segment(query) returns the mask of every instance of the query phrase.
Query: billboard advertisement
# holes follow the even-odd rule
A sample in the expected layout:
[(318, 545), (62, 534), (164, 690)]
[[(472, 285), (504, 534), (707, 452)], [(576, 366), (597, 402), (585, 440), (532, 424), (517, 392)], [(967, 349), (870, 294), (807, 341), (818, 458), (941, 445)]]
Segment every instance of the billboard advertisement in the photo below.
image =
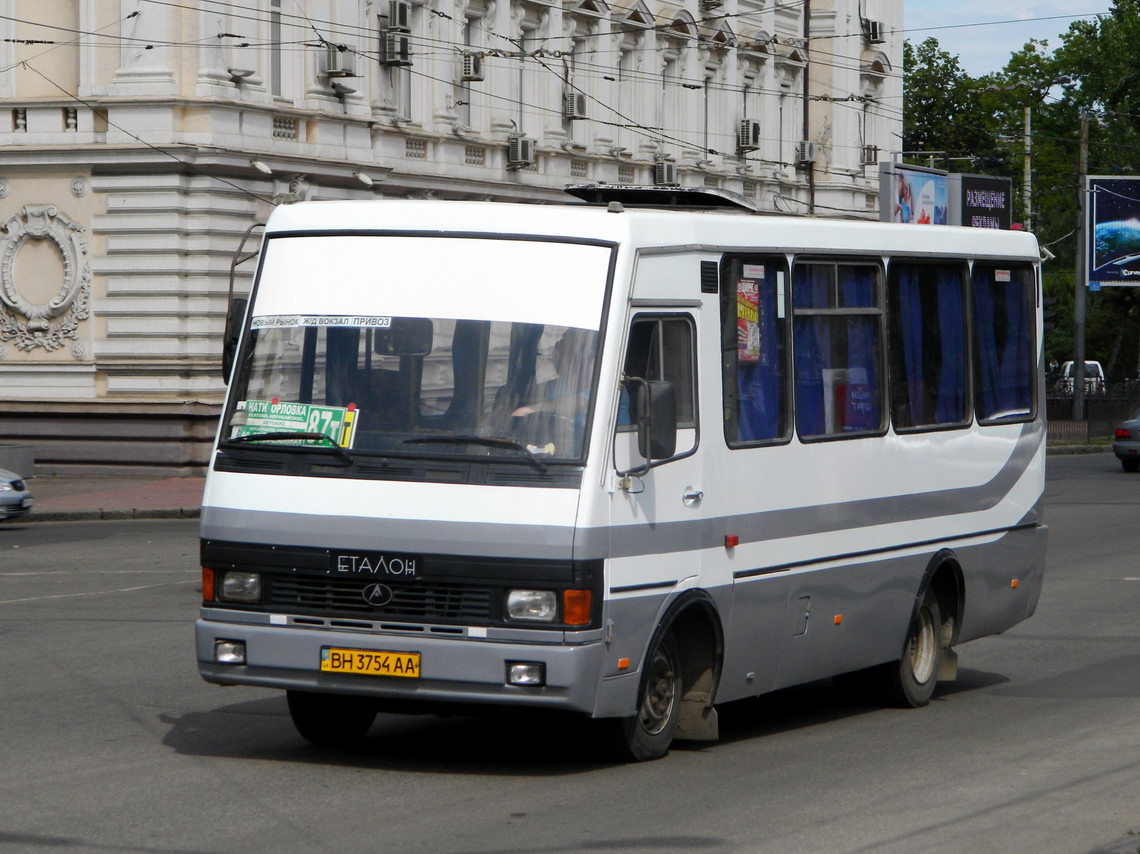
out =
[(1123, 178), (1104, 176), (1089, 176), (1087, 180), (1086, 231), (1087, 238), (1088, 280), (1090, 284), (1098, 283), (1102, 286), (1140, 286), (1140, 178)]
[(900, 223), (944, 225), (948, 223), (948, 178), (944, 171), (894, 163), (885, 170), (880, 169), (880, 212), (882, 220)]
[(1010, 229), (1012, 222), (1012, 181), (1008, 178), (956, 173), (950, 175), (950, 224), (977, 228)]

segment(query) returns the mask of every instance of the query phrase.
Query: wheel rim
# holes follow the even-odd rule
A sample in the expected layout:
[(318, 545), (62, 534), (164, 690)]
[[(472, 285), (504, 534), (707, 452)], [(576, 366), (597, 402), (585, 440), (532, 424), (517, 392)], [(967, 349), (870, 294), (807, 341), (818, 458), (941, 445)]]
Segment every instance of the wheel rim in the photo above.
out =
[(654, 655), (649, 671), (644, 695), (639, 714), (639, 720), (645, 731), (652, 735), (656, 735), (665, 729), (669, 721), (675, 701), (675, 669), (670, 656), (665, 649), (659, 648)]
[(919, 609), (917, 629), (911, 639), (909, 656), (911, 671), (915, 680), (919, 684), (925, 684), (934, 674), (934, 670), (937, 657), (937, 633), (930, 607), (924, 606)]

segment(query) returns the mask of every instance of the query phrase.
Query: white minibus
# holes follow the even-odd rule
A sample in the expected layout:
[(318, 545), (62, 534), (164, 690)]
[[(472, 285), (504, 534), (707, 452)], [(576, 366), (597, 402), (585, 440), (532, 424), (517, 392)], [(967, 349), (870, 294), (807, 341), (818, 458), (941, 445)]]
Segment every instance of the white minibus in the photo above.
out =
[(278, 207), (266, 225), (248, 307), (239, 299), (228, 395), (206, 483), (201, 522), (203, 602), (195, 633), (200, 672), (211, 683), (283, 688), (298, 733), (314, 743), (344, 743), (364, 736), (379, 711), (452, 711), (479, 706), (562, 710), (596, 718), (628, 759), (663, 757), (674, 739), (716, 739), (718, 704), (830, 677), (874, 691), (885, 703), (926, 705), (938, 680), (954, 678), (959, 645), (1009, 628), (1033, 614), (1042, 585), (1046, 531), (1042, 517), (1045, 454), (1040, 255), (1029, 233), (633, 206), (617, 196), (606, 204), (527, 205), (440, 201), (310, 202)]

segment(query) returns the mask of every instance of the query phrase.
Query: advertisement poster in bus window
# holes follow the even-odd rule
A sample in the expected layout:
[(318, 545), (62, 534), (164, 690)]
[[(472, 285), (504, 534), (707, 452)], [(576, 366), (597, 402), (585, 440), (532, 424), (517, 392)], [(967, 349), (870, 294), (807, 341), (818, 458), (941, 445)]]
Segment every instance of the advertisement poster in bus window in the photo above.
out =
[(1088, 237), (1088, 281), (1103, 286), (1140, 286), (1140, 179), (1097, 176), (1089, 176), (1087, 185), (1088, 195), (1086, 233)]
[[(760, 344), (760, 314), (759, 283), (758, 279), (742, 278), (737, 281), (737, 338), (738, 360), (745, 363), (759, 362), (761, 349)], [(764, 275), (761, 267), (760, 276)]]

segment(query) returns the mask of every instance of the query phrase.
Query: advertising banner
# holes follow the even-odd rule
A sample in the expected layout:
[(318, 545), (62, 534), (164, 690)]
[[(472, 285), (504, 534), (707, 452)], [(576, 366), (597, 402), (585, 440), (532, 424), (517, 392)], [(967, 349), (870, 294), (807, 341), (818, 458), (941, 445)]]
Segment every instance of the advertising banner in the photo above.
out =
[(950, 175), (950, 224), (977, 228), (1010, 229), (1012, 222), (1012, 181), (1008, 178), (956, 173)]
[(1090, 284), (1098, 283), (1102, 286), (1140, 286), (1140, 179), (1090, 175), (1087, 179), (1087, 211), (1086, 232), (1087, 238), (1088, 280)]
[(893, 163), (886, 170), (880, 169), (880, 218), (884, 221), (900, 223), (944, 225), (948, 223), (948, 176), (944, 171)]

